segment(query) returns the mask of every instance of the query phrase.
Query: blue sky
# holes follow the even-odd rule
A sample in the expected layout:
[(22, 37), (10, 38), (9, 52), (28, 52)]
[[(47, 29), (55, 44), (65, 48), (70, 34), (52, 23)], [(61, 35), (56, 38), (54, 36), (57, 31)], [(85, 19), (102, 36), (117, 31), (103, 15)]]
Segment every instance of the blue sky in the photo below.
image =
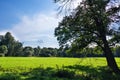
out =
[[(54, 10), (55, 9), (55, 5), (52, 0), (0, 0), (0, 11), (1, 9), (0, 16), (0, 29), (4, 29), (11, 25), (13, 23), (17, 23), (19, 20), (19, 16), (21, 16), (25, 14), (30, 15), (32, 15), (39, 12), (45, 12), (50, 10)], [(4, 27), (1, 27), (2, 26)]]
[(16, 39), (22, 42), (23, 42), (24, 46), (32, 46), (34, 47), (40, 45), (38, 46), (45, 47), (58, 47), (58, 44), (56, 38), (54, 36), (54, 31), (55, 27), (57, 27), (59, 20), (60, 22), (60, 17), (57, 17), (57, 7), (55, 3), (53, 3), (53, 0), (0, 0), (0, 31), (0, 35), (4, 35), (7, 31), (11, 32), (12, 34), (15, 38)]
[[(55, 37), (54, 36), (54, 30), (58, 25), (58, 21), (59, 23), (62, 18), (62, 15), (58, 17), (57, 14), (58, 11), (57, 10), (59, 4), (57, 4), (53, 3), (53, 0), (0, 0), (0, 35), (4, 35), (8, 31), (12, 33), (16, 40), (18, 40), (23, 43), (24, 46), (30, 46), (37, 47), (35, 46), (46, 47), (59, 47), (58, 43)], [(81, 0), (75, 0), (74, 6), (76, 7), (79, 4), (77, 3)], [(120, 2), (120, 0), (116, 0), (118, 1), (119, 4)]]

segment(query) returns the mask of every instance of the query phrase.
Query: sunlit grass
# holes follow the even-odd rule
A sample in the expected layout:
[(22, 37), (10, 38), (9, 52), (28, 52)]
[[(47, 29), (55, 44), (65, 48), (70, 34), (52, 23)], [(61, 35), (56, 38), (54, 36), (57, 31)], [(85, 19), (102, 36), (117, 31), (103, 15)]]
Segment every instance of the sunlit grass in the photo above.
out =
[[(110, 77), (111, 77), (111, 80), (116, 77), (115, 76), (111, 74), (107, 74), (112, 76), (107, 76), (106, 75), (105, 68), (103, 67), (107, 66), (106, 59), (104, 58), (85, 58), (69, 58), (51, 57), (0, 57), (0, 80), (33, 80), (69, 80), (69, 77), (73, 77), (75, 78), (71, 80), (89, 80), (86, 78), (93, 79), (94, 79), (94, 77), (90, 77), (89, 74), (93, 75), (92, 76), (96, 75), (97, 80), (104, 80), (104, 76), (107, 80)], [(119, 66), (120, 68), (120, 58), (116, 58), (117, 63)], [(60, 77), (62, 73), (64, 77), (65, 78), (59, 78), (59, 75)], [(66, 79), (65, 77), (66, 73), (68, 75)], [(71, 76), (72, 73), (75, 76)], [(119, 78), (119, 76), (115, 78), (120, 79)], [(69, 71), (73, 71), (74, 72), (69, 72)], [(65, 72), (64, 70), (65, 67)], [(77, 78), (78, 77), (80, 78)]]
[[(41, 66), (45, 68), (47, 67), (51, 67), (55, 68), (56, 66), (56, 65), (61, 66), (76, 65), (74, 64), (80, 65), (84, 65), (88, 66), (86, 65), (91, 65), (95, 67), (100, 66), (104, 66), (108, 65), (106, 63), (106, 59), (104, 58), (64, 58), (48, 57), (1, 57), (0, 60), (0, 66), (4, 68), (19, 67), (34, 68), (39, 67)], [(116, 58), (116, 60), (119, 66), (120, 66), (120, 58)]]

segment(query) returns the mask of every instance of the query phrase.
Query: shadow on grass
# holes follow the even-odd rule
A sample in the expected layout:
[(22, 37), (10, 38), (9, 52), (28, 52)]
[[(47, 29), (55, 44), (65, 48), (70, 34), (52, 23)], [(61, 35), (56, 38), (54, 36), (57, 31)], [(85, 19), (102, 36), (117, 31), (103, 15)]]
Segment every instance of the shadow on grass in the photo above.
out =
[(83, 76), (86, 75), (84, 76), (90, 78), (87, 80), (120, 80), (120, 75), (116, 74), (109, 68), (105, 66), (103, 67), (99, 67), (95, 68), (91, 66), (83, 66), (79, 65), (76, 65), (72, 66), (65, 66), (65, 68), (72, 69), (76, 71), (78, 71), (82, 72)]
[(10, 73), (5, 73), (3, 72), (0, 76), (0, 80), (120, 80), (120, 75), (117, 75), (112, 72), (108, 67), (99, 67), (95, 68), (91, 66), (90, 66), (74, 65), (72, 66), (64, 66), (61, 68), (54, 69), (50, 67), (46, 68), (41, 67), (33, 69), (31, 69), (31, 70), (27, 72), (17, 73), (12, 72)]

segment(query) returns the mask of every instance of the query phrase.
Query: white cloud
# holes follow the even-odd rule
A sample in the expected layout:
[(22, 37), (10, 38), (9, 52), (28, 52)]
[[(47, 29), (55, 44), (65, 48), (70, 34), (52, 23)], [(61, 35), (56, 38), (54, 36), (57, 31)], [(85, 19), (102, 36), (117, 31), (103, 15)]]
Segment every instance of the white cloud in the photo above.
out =
[(0, 31), (0, 35), (5, 35), (7, 31), (7, 30), (3, 31)]
[[(60, 18), (56, 17), (56, 14), (53, 10), (52, 12), (44, 13), (38, 13), (31, 16), (25, 15), (21, 16), (20, 19), (20, 23), (19, 21), (16, 25), (15, 23), (11, 29), (9, 29), (1, 31), (0, 32), (1, 35), (4, 35), (7, 31), (8, 33), (8, 31), (12, 33), (12, 34), (15, 38), (16, 39), (24, 43), (25, 46), (32, 46), (34, 47), (40, 45), (38, 46), (45, 47), (58, 47), (58, 43), (55, 37), (54, 36), (54, 30), (56, 26), (57, 28), (58, 23), (61, 19), (62, 17), (59, 16), (59, 17)], [(76, 0), (76, 3), (74, 0), (74, 6), (76, 7), (78, 4), (79, 0)]]
[[(8, 31), (9, 31), (13, 34), (15, 35), (13, 36), (17, 36), (16, 38), (22, 42), (24, 42), (24, 45), (27, 46), (38, 46), (38, 45), (42, 47), (58, 47), (58, 44), (56, 38), (54, 36), (54, 30), (56, 26), (57, 28), (58, 23), (60, 20), (60, 18), (57, 18), (55, 13), (53, 12), (49, 12), (51, 13), (44, 14), (40, 13), (32, 15), (34, 16), (29, 16), (25, 15), (21, 17), (20, 22), (19, 22), (16, 24), (14, 24), (13, 28), (9, 30), (1, 31), (0, 30), (0, 34), (4, 34)], [(43, 42), (38, 42), (41, 41)]]

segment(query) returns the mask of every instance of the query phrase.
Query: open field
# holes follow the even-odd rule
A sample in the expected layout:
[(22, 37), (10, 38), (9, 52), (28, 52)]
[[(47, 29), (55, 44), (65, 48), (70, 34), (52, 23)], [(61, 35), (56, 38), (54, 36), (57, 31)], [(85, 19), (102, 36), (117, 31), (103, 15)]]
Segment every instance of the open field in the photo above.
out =
[[(48, 57), (44, 58), (46, 57), (1, 57), (0, 60), (0, 80), (120, 80), (120, 76), (113, 73), (111, 71), (107, 66), (106, 68), (106, 62), (105, 58), (64, 58)], [(120, 68), (120, 58), (116, 58), (117, 63), (119, 66)]]

